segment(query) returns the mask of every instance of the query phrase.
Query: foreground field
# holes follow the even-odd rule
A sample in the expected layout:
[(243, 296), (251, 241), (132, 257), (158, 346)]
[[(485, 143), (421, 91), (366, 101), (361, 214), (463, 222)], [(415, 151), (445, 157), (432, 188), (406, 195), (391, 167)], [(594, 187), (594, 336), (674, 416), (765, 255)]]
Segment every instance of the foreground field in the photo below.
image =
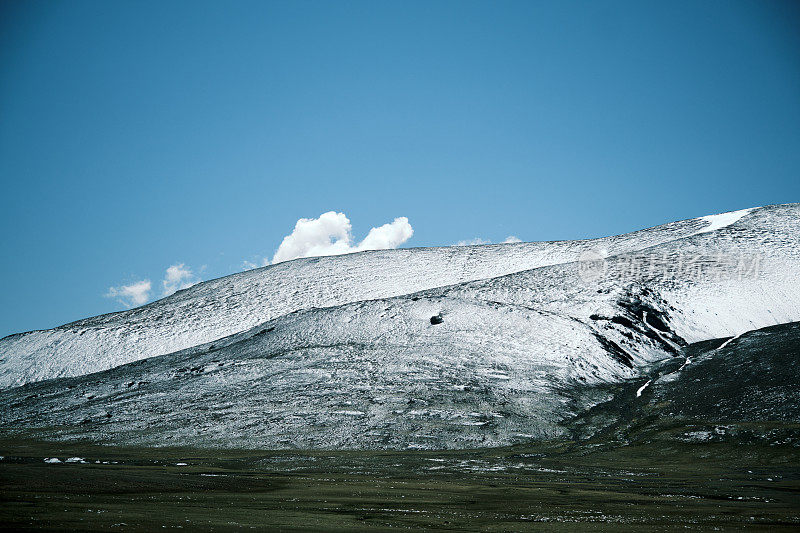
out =
[(575, 448), (565, 443), (467, 452), (383, 452), (313, 453), (120, 448), (58, 444), (16, 440), (0, 442), (0, 521), (7, 529), (148, 530), (171, 528), (214, 530), (263, 529), (333, 531), (443, 528), (453, 530), (513, 531), (526, 530), (664, 530), (707, 529), (791, 530), (800, 528), (800, 464), (796, 447), (748, 446), (713, 443), (655, 443), (633, 446)]
[[(200, 447), (124, 447), (53, 440), (65, 436), (64, 428), (78, 430), (82, 425), (42, 427), (31, 433), (9, 422), (0, 443), (0, 523), (8, 529), (91, 530), (158, 530), (172, 528), (221, 531), (247, 529), (326, 531), (426, 529), (501, 531), (540, 530), (656, 531), (673, 530), (800, 530), (800, 434), (797, 356), (800, 343), (800, 323), (792, 323), (750, 332), (737, 338), (712, 340), (687, 346), (676, 356), (651, 367), (645, 377), (593, 389), (592, 395), (608, 398), (564, 424), (573, 438), (518, 446), (446, 451), (272, 451)], [(40, 411), (33, 411), (26, 417), (36, 427)], [(30, 400), (16, 392), (21, 405)], [(473, 426), (477, 435), (488, 429)]]

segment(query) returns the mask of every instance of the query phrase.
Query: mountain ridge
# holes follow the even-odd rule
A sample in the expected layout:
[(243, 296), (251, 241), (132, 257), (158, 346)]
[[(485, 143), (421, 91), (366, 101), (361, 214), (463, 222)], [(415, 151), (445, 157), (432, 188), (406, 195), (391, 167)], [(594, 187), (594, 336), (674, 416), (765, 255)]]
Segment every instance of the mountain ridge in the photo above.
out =
[[(341, 303), (408, 294), (455, 284), (495, 278), (544, 266), (578, 260), (582, 253), (605, 247), (610, 249), (610, 256), (637, 249), (643, 249), (699, 234), (711, 223), (699, 218), (654, 227), (623, 235), (583, 241), (561, 241), (450, 248), (431, 248), (365, 252), (343, 256), (301, 259), (204, 282), (170, 297), (127, 311), (80, 320), (49, 330), (42, 330), (9, 336), (0, 341), (0, 386), (8, 387), (34, 380), (84, 373), (147, 357), (163, 354), (222, 338), (295, 310), (314, 307), (327, 307)], [(64, 353), (83, 353), (83, 363), (96, 365), (90, 369), (73, 363), (59, 363)], [(369, 287), (370, 279), (377, 279), (378, 287)], [(753, 208), (751, 212), (771, 208)], [(120, 332), (120, 323), (128, 329)], [(396, 263), (386, 270), (386, 263)], [(225, 295), (222, 299), (209, 293)]]
[[(646, 376), (652, 366), (681, 357), (687, 345), (784, 322), (800, 321), (800, 205), (783, 205), (724, 215), (729, 225), (702, 232), (720, 219), (684, 221), (618, 239), (617, 253), (598, 257), (597, 247), (584, 245), (552, 251), (539, 242), (526, 247), (538, 251), (533, 260), (574, 259), (491, 277), (438, 286), (404, 294), (347, 301), (348, 290), (374, 295), (373, 287), (353, 287), (348, 280), (380, 264), (356, 253), (348, 258), (317, 258), (287, 265), (277, 272), (294, 272), (297, 265), (358, 265), (345, 275), (338, 268), (324, 270), (339, 286), (328, 287), (330, 300), (339, 304), (290, 310), (232, 334), (164, 354), (146, 352), (147, 330), (135, 332), (143, 356), (112, 359), (107, 369), (79, 352), (73, 376), (59, 376), (61, 360), (27, 384), (0, 391), (0, 429), (56, 427), (51, 436), (159, 446), (183, 440), (205, 446), (280, 448), (461, 448), (508, 445), (526, 439), (568, 438), (567, 421), (614, 396), (609, 390)], [(440, 250), (420, 254), (415, 249), (369, 256), (402, 256), (416, 261), (397, 283), (405, 290), (420, 283), (414, 276), (446, 268), (453, 257), (472, 274), (502, 261), (501, 270), (529, 261), (524, 243), (481, 250)], [(215, 287), (217, 303), (231, 295), (223, 290), (229, 278), (196, 290), (200, 295)], [(308, 293), (294, 294), (292, 284), (281, 289), (299, 301), (313, 301)], [(232, 284), (246, 296), (263, 288)], [(396, 270), (377, 274), (393, 283)], [(159, 305), (132, 310), (146, 315)], [(235, 280), (261, 278), (244, 272)], [(211, 309), (223, 314), (234, 306)]]

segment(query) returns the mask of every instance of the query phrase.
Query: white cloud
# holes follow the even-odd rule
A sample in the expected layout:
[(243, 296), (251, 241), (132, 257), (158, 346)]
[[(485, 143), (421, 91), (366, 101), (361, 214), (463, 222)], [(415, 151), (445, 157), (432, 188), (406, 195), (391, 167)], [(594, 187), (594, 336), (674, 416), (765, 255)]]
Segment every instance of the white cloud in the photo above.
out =
[(185, 289), (199, 282), (200, 278), (193, 273), (191, 269), (180, 263), (171, 266), (167, 268), (165, 276), (162, 282), (162, 297), (168, 296), (179, 290)]
[(104, 297), (115, 298), (123, 305), (129, 308), (142, 305), (150, 299), (151, 283), (149, 279), (145, 279), (128, 285), (124, 285), (116, 287), (110, 287)]
[[(114, 298), (127, 308), (143, 305), (149, 301), (151, 297), (152, 284), (149, 278), (126, 285), (111, 287), (104, 296), (110, 298)], [(166, 269), (165, 276), (162, 282), (162, 297), (168, 296), (179, 290), (187, 288), (202, 280), (187, 267), (182, 262), (171, 266)]]
[(478, 245), (491, 244), (491, 241), (476, 237), (469, 240), (465, 240), (459, 241), (453, 246), (469, 246)]
[[(465, 240), (459, 241), (453, 246), (470, 246), (479, 245), (492, 244), (492, 240), (487, 240), (477, 237), (469, 240)], [(511, 235), (501, 242), (504, 244), (511, 243), (519, 243), (524, 241), (515, 236)]]
[[(365, 250), (388, 249), (395, 248), (409, 239), (413, 234), (413, 229), (406, 217), (399, 217), (392, 222), (376, 228), (372, 228), (368, 234), (360, 243), (353, 245), (352, 228), (350, 221), (345, 214), (330, 211), (315, 219), (302, 218), (298, 220), (292, 233), (284, 238), (272, 259), (273, 264), (297, 258), (330, 255), (337, 255)], [(269, 264), (265, 258), (264, 264)]]
[(392, 223), (388, 223), (376, 228), (372, 228), (366, 236), (357, 247), (357, 250), (368, 250), (393, 249), (408, 240), (413, 234), (413, 229), (406, 217), (400, 217), (395, 219)]

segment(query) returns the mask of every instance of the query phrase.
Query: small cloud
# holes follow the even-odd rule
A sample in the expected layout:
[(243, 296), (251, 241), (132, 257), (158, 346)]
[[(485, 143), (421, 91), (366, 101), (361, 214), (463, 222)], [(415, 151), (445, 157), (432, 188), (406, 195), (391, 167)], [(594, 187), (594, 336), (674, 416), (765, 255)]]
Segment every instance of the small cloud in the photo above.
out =
[[(273, 264), (297, 258), (344, 254), (358, 251), (395, 248), (409, 239), (413, 234), (413, 229), (406, 217), (399, 217), (392, 222), (376, 228), (372, 228), (366, 237), (356, 245), (352, 245), (352, 225), (345, 214), (331, 211), (321, 215), (315, 219), (302, 218), (298, 220), (292, 233), (284, 238), (272, 259)], [(264, 264), (270, 264), (265, 258)]]
[(476, 237), (472, 239), (468, 240), (462, 240), (457, 242), (454, 246), (471, 246), (480, 245), (491, 244), (491, 241)]
[[(111, 287), (104, 296), (110, 298), (114, 298), (127, 308), (143, 305), (149, 301), (151, 297), (152, 284), (149, 278), (126, 285)], [(162, 282), (162, 297), (168, 296), (179, 290), (187, 288), (201, 281), (200, 277), (184, 264), (180, 263), (171, 266), (166, 269), (165, 276)], [(202, 266), (200, 272), (204, 270), (206, 266)]]
[(407, 217), (400, 217), (391, 222), (377, 228), (372, 228), (367, 235), (355, 249), (359, 251), (368, 250), (393, 249), (411, 238), (413, 234), (413, 229), (410, 224)]
[(123, 285), (116, 287), (110, 287), (104, 297), (112, 298), (116, 298), (118, 302), (128, 308), (142, 305), (148, 301), (150, 297), (151, 285), (151, 281), (147, 279), (127, 285)]
[(185, 289), (199, 282), (200, 278), (192, 272), (190, 268), (186, 267), (184, 263), (180, 263), (171, 266), (167, 268), (165, 276), (162, 282), (162, 297), (168, 296), (179, 290)]
[[(487, 240), (480, 238), (472, 238), (474, 239), (460, 241), (452, 246), (470, 246), (492, 244), (494, 243), (490, 240)], [(524, 241), (515, 236), (511, 235), (501, 242), (502, 244), (515, 243), (519, 243)]]

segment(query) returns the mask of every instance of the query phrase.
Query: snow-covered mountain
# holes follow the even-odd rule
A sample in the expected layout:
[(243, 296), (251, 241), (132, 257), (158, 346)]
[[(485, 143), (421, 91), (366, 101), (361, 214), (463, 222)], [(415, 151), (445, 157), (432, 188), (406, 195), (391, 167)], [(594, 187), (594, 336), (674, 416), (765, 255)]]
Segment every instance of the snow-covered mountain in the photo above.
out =
[(297, 260), (206, 282), (141, 308), (84, 320), (50, 330), (10, 336), (0, 341), (1, 430), (50, 430), (52, 436), (155, 445), (191, 442), (197, 445), (279, 447), (461, 447), (502, 445), (532, 438), (565, 436), (563, 421), (609, 398), (602, 385), (640, 377), (651, 365), (680, 354), (687, 343), (734, 335), (775, 324), (800, 321), (800, 204), (751, 209), (678, 222), (621, 236), (592, 240), (365, 252), (341, 256)]

